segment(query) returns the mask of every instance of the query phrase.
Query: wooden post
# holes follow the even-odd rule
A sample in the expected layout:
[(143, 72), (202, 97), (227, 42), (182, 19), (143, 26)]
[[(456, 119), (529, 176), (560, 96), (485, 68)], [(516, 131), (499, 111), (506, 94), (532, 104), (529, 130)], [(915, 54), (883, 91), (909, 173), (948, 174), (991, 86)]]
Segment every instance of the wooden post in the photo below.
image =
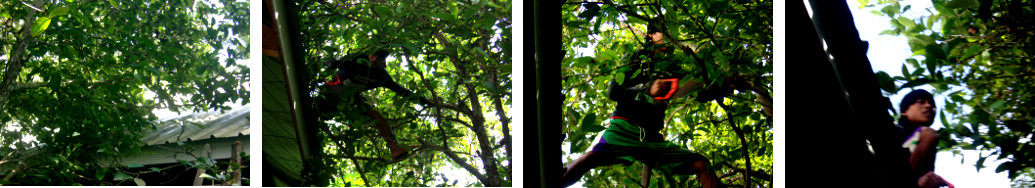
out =
[[(193, 185), (194, 186), (201, 186), (204, 179), (200, 176), (206, 173), (204, 168), (198, 168), (197, 171)], [(205, 144), (207, 145), (204, 145), (202, 156), (209, 157), (207, 158), (211, 159), (211, 153), (212, 151), (209, 144)]]
[(243, 146), (240, 141), (236, 141), (233, 145), (231, 163), (236, 164), (239, 166), (233, 170), (232, 176), (233, 178), (230, 184), (231, 185), (242, 185), (241, 180), (241, 170), (240, 166), (244, 164), (243, 163), (241, 157), (239, 153), (243, 151)]
[(652, 171), (652, 167), (646, 164), (643, 164), (643, 171), (641, 177), (641, 187), (645, 188), (649, 187), (650, 183), (650, 179), (652, 174), (651, 169)]

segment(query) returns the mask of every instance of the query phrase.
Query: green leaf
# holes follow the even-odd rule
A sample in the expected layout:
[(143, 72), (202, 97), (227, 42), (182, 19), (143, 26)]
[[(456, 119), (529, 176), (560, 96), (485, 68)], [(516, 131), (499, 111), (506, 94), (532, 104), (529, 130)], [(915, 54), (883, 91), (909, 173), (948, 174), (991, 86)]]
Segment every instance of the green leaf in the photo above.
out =
[(393, 17), (394, 15), (393, 11), (392, 10), (386, 6), (375, 6), (375, 10), (379, 16), (388, 17)]
[(906, 83), (899, 88), (910, 88), (922, 85), (927, 84), (931, 81), (927, 79), (917, 79), (915, 80), (911, 80)]
[[(880, 10), (882, 11), (880, 12), (884, 12), (883, 13), (891, 18), (894, 18), (895, 14), (897, 14), (899, 10), (898, 9), (891, 6), (886, 6)], [(891, 21), (896, 21), (894, 20), (893, 20)]]
[(134, 178), (134, 182), (139, 186), (146, 186), (146, 182), (143, 180), (139, 178)]
[(51, 19), (48, 17), (38, 17), (35, 21), (31, 30), (32, 31), (32, 35), (33, 37), (37, 37), (43, 33), (49, 26)]
[(152, 171), (157, 172), (161, 172), (161, 169), (160, 169), (156, 167), (150, 167), (152, 168), (148, 168)]
[(894, 30), (885, 30), (878, 34), (883, 35), (897, 35), (900, 33)]
[(581, 124), (581, 131), (586, 132), (597, 132), (601, 131), (605, 129), (604, 127), (595, 122), (596, 115), (592, 113), (589, 113), (582, 119)]
[(883, 71), (879, 71), (876, 75), (878, 80), (878, 83), (882, 90), (883, 90), (890, 93), (897, 93), (898, 89), (895, 86), (894, 80), (890, 77), (890, 75)]
[(436, 13), (438, 14), (433, 14), (432, 17), (441, 19), (442, 20), (447, 21), (451, 21), (455, 20), (455, 16), (449, 13)]
[(859, 9), (861, 9), (867, 6), (868, 2), (868, 0), (858, 0), (856, 1), (860, 4)]
[(982, 156), (980, 156), (975, 166), (977, 170), (977, 172), (980, 172), (981, 169), (985, 167), (983, 164), (987, 158), (988, 157)]
[(903, 64), (901, 68), (902, 73), (905, 78), (910, 79), (911, 79), (911, 77), (910, 73), (907, 68), (906, 64)]
[(998, 100), (990, 105), (989, 107), (991, 111), (995, 111), (999, 109), (1001, 109), (1006, 106), (1006, 101), (1004, 100)]
[(935, 44), (930, 44), (925, 47), (926, 53), (927, 51), (927, 56), (926, 56), (928, 61), (933, 60), (942, 60), (946, 59), (946, 55), (945, 53), (939, 45)]
[(636, 182), (630, 178), (621, 178), (623, 179), (623, 182), (626, 186), (623, 187), (638, 186)]
[(143, 167), (143, 165), (134, 163), (129, 163), (128, 165), (127, 163), (127, 168), (139, 168)]
[(590, 64), (593, 60), (593, 57), (588, 56), (584, 56), (584, 57), (575, 58), (575, 59), (572, 66), (577, 67), (585, 66)]
[(199, 176), (200, 177), (211, 180), (216, 180), (217, 178), (210, 175), (206, 173)]
[(109, 3), (116, 9), (120, 9), (118, 5), (118, 1), (117, 3), (116, 0), (109, 0)]
[(1011, 162), (1003, 162), (1005, 163), (1001, 163), (995, 170), (996, 173), (1000, 173), (1004, 171), (1009, 170), (1009, 165), (1010, 167)]
[(914, 21), (908, 18), (904, 17), (898, 17), (897, 19), (899, 23), (908, 28), (912, 28), (916, 27), (916, 25)]
[(53, 18), (54, 17), (67, 15), (69, 11), (69, 8), (65, 7), (59, 7), (49, 11), (49, 17)]
[(624, 83), (625, 75), (625, 73), (623, 72), (619, 72), (615, 74), (615, 79), (618, 84), (621, 85)]
[(919, 67), (919, 63), (916, 59), (910, 58), (905, 60), (907, 61), (907, 62), (914, 67)]
[(95, 177), (99, 180), (103, 180), (106, 175), (107, 169), (105, 168), (101, 168), (103, 169), (99, 170), (95, 173)]
[(944, 7), (956, 9), (967, 8), (973, 6), (978, 5), (978, 2), (975, 0), (947, 0)]
[(113, 180), (115, 181), (119, 181), (126, 180), (134, 178), (125, 173), (121, 172), (117, 172), (115, 175)]
[(983, 46), (977, 45), (973, 45), (970, 47), (964, 52), (963, 57), (965, 58), (969, 58), (979, 53), (985, 49)]
[(600, 9), (599, 5), (592, 3), (586, 3), (585, 5), (584, 3), (585, 9), (585, 10), (577, 16), (579, 17), (587, 19), (591, 19), (599, 14), (600, 10)]

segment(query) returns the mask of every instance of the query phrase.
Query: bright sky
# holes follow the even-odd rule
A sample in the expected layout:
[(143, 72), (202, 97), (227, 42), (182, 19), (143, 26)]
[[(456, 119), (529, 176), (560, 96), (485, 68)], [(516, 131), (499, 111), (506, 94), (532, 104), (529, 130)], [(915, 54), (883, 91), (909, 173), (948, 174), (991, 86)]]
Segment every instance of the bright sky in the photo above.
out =
[[(902, 76), (901, 67), (912, 54), (905, 36), (878, 35), (882, 31), (891, 29), (890, 18), (886, 16), (879, 16), (870, 12), (874, 10), (879, 10), (882, 6), (869, 7), (859, 10), (859, 3), (854, 0), (848, 0), (848, 4), (852, 12), (861, 39), (869, 42), (870, 47), (867, 53), (874, 71), (883, 71), (893, 76)], [(994, 171), (997, 166), (1004, 161), (995, 161), (998, 156), (994, 155), (985, 160), (985, 167), (978, 173), (974, 166), (978, 158), (979, 152), (967, 151), (962, 152), (963, 157), (958, 156), (954, 157), (952, 152), (945, 151), (937, 153), (936, 168), (935, 172), (957, 187), (1010, 187), (1010, 182), (1005, 172), (997, 174)], [(929, 15), (924, 9), (932, 7), (931, 1), (904, 1), (901, 6), (912, 5), (911, 9), (903, 14), (908, 17), (913, 18)], [(897, 110), (903, 96), (913, 90), (903, 89), (897, 94), (889, 97)], [(943, 127), (940, 118), (936, 117), (932, 128), (939, 129)], [(936, 94), (935, 101), (939, 104), (944, 104), (945, 97)], [(925, 85), (917, 88), (933, 91), (933, 87)], [(915, 70), (913, 66), (907, 65), (910, 71)], [(939, 29), (940, 23), (935, 23), (935, 29)], [(922, 61), (922, 56), (912, 57)], [(945, 119), (952, 121), (953, 117), (949, 116)], [(991, 152), (984, 152), (979, 155), (986, 155)], [(959, 88), (952, 88), (953, 91)]]

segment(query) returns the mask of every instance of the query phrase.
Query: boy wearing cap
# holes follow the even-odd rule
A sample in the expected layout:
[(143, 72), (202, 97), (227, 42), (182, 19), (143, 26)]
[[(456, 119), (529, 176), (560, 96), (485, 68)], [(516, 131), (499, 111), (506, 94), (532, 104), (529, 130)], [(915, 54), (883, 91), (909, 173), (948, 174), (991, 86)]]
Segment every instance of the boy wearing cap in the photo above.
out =
[(925, 90), (914, 90), (906, 95), (900, 103), (900, 109), (901, 117), (897, 125), (902, 141), (902, 147), (908, 148), (911, 153), (909, 157), (909, 161), (913, 170), (915, 175), (919, 177), (918, 184), (921, 187), (953, 186), (939, 176), (933, 173), (935, 158), (939, 136), (936, 130), (929, 127), (934, 122), (935, 110), (935, 103), (933, 99), (933, 95)]
[(659, 132), (664, 125), (663, 121), (668, 105), (668, 100), (686, 95), (692, 90), (700, 88), (701, 84), (691, 80), (681, 85), (678, 79), (684, 76), (678, 65), (658, 61), (672, 50), (662, 45), (663, 36), (652, 23), (649, 28), (645, 47), (633, 55), (631, 60), (626, 60), (630, 69), (643, 71), (639, 76), (634, 76), (619, 83), (612, 79), (607, 92), (608, 97), (617, 102), (613, 115), (607, 122), (607, 129), (601, 132), (585, 154), (566, 166), (562, 178), (562, 186), (566, 187), (575, 183), (589, 170), (596, 167), (618, 164), (629, 164), (638, 161), (651, 166), (666, 174), (696, 174), (703, 187), (718, 187), (721, 183), (710, 167), (709, 160), (702, 155), (665, 140)]

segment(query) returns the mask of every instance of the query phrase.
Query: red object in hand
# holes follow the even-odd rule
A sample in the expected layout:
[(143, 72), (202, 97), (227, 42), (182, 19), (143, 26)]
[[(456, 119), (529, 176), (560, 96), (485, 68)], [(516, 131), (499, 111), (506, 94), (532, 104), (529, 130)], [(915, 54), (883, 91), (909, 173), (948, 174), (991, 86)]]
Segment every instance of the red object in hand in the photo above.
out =
[(943, 183), (948, 184), (946, 185), (950, 188), (954, 188), (954, 185), (947, 181), (943, 178), (939, 176), (939, 177), (942, 181)]
[(332, 83), (332, 81), (325, 81), (325, 85), (326, 84), (330, 86), (335, 86), (339, 84), (340, 84), (341, 80), (339, 79), (337, 75), (334, 75), (334, 79)]
[(678, 91), (678, 78), (671, 78), (667, 79), (660, 79), (658, 80), (662, 82), (666, 82), (670, 83), (670, 88), (666, 95), (654, 97), (654, 100), (666, 100), (670, 98), (674, 94), (677, 89)]

